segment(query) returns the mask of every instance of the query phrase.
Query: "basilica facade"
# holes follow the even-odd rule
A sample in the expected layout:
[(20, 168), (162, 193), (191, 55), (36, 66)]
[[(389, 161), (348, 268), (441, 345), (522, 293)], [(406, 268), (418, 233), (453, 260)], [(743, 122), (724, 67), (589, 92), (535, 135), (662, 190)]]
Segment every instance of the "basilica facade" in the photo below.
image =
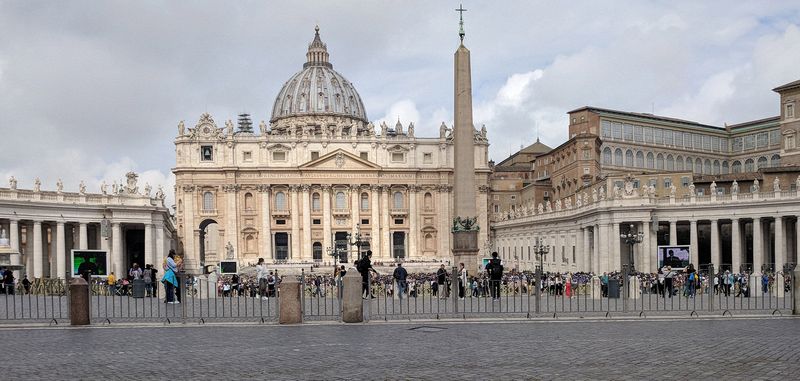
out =
[[(237, 122), (229, 120), (222, 127), (208, 114), (202, 114), (192, 128), (180, 123), (175, 141), (176, 157), (176, 226), (179, 252), (183, 254), (189, 269), (197, 270), (222, 260), (235, 260), (244, 266), (261, 258), (273, 263), (301, 264), (327, 262), (352, 262), (357, 252), (373, 251), (373, 261), (440, 261), (451, 259), (451, 226), (453, 215), (453, 193), (454, 145), (452, 128), (441, 124), (438, 136), (417, 137), (414, 124), (375, 125), (369, 121), (364, 105), (353, 84), (334, 69), (317, 27), (313, 41), (309, 44), (302, 70), (291, 76), (277, 94), (270, 119), (253, 128), (248, 115), (240, 115)], [(489, 174), (487, 131), (474, 129), (472, 151), (474, 156), (477, 196), (474, 201), (478, 212), (478, 224), (485, 229), (479, 238), (481, 246), (487, 243)]]

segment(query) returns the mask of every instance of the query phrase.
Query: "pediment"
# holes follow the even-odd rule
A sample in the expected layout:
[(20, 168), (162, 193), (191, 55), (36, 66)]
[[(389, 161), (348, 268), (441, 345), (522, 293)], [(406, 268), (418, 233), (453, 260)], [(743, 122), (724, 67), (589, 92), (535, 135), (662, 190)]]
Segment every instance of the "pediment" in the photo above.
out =
[(315, 160), (306, 163), (300, 166), (299, 169), (304, 170), (326, 169), (335, 170), (380, 170), (381, 167), (367, 160), (340, 149), (334, 151), (322, 156)]

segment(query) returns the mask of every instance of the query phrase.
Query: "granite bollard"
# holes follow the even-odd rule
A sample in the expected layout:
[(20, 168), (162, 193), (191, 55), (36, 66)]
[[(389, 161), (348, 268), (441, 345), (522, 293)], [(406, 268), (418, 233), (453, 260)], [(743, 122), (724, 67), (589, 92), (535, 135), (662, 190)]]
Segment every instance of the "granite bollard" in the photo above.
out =
[(360, 275), (357, 271), (353, 270), (352, 271), (348, 271), (343, 280), (342, 314), (342, 320), (346, 323), (359, 323), (363, 321), (362, 279)]
[(302, 323), (301, 286), (300, 282), (293, 276), (287, 276), (280, 283), (279, 312), (279, 324), (298, 324)]
[(76, 277), (70, 280), (69, 288), (70, 294), (70, 302), (69, 306), (70, 322), (71, 325), (90, 325), (89, 286), (84, 278)]

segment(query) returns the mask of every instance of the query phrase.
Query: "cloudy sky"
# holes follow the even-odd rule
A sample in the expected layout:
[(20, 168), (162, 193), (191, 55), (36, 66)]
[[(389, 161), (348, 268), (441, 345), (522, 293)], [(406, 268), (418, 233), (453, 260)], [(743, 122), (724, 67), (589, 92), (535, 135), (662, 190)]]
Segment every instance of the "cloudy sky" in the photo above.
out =
[[(76, 191), (81, 179), (95, 192), (100, 181), (120, 180), (129, 169), (142, 173), (142, 180), (172, 189), (176, 124), (183, 119), (191, 127), (206, 110), (220, 123), (248, 111), (256, 121), (269, 119), (274, 98), (283, 82), (302, 67), (315, 24), (319, 24), (335, 68), (357, 86), (371, 120), (414, 122), (419, 136), (437, 136), (440, 122), (452, 123), (452, 57), (458, 43), (457, 2), (447, 1), (124, 1), (1, 1), (0, 6), (0, 182), (15, 174), (23, 188), (30, 188), (36, 175), (42, 178), (44, 189), (54, 189), (56, 180), (62, 177), (67, 190)], [(586, 105), (663, 115), (719, 125), (778, 115), (777, 96), (770, 89), (800, 78), (800, 2), (794, 1), (514, 1), (492, 2), (465, 1), (466, 44), (472, 52), (475, 121), (488, 127), (492, 159), (498, 161), (538, 136), (551, 147), (562, 143), (567, 136), (567, 111)]]

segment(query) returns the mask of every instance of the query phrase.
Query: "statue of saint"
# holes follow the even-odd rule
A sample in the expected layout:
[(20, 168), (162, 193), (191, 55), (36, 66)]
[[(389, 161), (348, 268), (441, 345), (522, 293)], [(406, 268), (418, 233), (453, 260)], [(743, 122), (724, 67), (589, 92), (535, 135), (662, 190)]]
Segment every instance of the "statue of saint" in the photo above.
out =
[(103, 195), (107, 195), (107, 190), (108, 186), (104, 179), (101, 183), (100, 188), (100, 190)]
[(155, 195), (156, 198), (162, 200), (165, 198), (165, 194), (161, 185), (159, 185)]
[(58, 193), (61, 193), (63, 190), (63, 183), (61, 179), (59, 178), (56, 184), (56, 189)]
[(10, 189), (14, 190), (17, 189), (17, 181), (13, 175), (9, 178), (9, 185)]
[(86, 192), (86, 186), (83, 180), (82, 179), (79, 185), (79, 193), (81, 194), (85, 194)]
[(112, 186), (112, 194), (114, 194), (115, 195), (119, 193), (118, 185), (116, 181), (117, 180), (114, 180)]
[(267, 126), (265, 122), (265, 121), (262, 120), (259, 125), (260, 132), (262, 136), (268, 135), (267, 134)]
[(444, 122), (442, 122), (439, 129), (439, 137), (442, 138), (446, 138), (448, 128)]
[(676, 193), (676, 188), (674, 184), (671, 184), (670, 187), (670, 196), (674, 197)]
[(231, 120), (227, 120), (225, 124), (226, 128), (226, 132), (228, 136), (232, 136), (234, 131), (234, 129), (233, 124)]
[(693, 182), (689, 184), (689, 191), (690, 197), (695, 197), (696, 195), (695, 188), (695, 184), (694, 186)]
[(415, 129), (413, 122), (411, 122), (408, 127), (408, 130), (407, 135), (410, 137), (414, 137), (414, 127)]
[(178, 125), (178, 136), (184, 136), (185, 134), (185, 125), (183, 120), (181, 120)]
[(145, 196), (149, 197), (152, 190), (152, 188), (149, 183), (146, 182), (144, 189), (144, 192)]
[(734, 180), (731, 187), (731, 193), (733, 194), (737, 194), (739, 193), (739, 189), (738, 182), (735, 180)]
[(710, 194), (713, 196), (717, 194), (717, 185), (715, 181), (711, 181), (713, 182), (710, 185)]
[(776, 176), (773, 182), (773, 188), (774, 192), (780, 192), (781, 190), (780, 185), (780, 181), (778, 177)]
[(33, 191), (36, 192), (40, 192), (41, 185), (41, 181), (37, 176), (34, 181), (34, 186)]
[(760, 185), (758, 179), (755, 179), (753, 183), (753, 192), (751, 193), (759, 193), (760, 191)]
[(797, 192), (800, 192), (800, 176), (799, 174), (796, 180), (796, 188)]
[(229, 241), (225, 247), (227, 255), (227, 259), (234, 259), (234, 249), (230, 241)]

